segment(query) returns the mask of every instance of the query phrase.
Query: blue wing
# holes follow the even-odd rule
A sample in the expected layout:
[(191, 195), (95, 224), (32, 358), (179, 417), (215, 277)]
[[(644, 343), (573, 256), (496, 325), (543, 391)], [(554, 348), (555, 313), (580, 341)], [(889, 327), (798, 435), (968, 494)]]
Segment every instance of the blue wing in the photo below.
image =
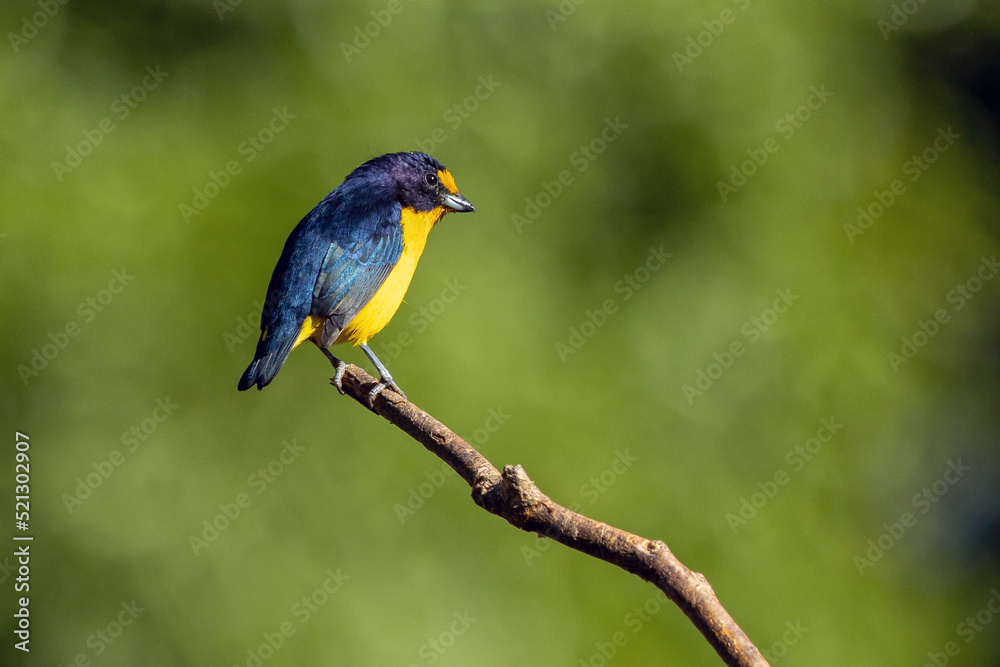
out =
[(329, 244), (314, 288), (311, 314), (328, 318), (328, 322), (323, 332), (322, 344), (329, 347), (341, 331), (370, 300), (381, 286), (400, 258), (403, 248), (402, 230), (400, 225), (401, 209), (398, 203), (367, 217), (365, 225), (351, 229)]
[(322, 344), (331, 345), (341, 330), (370, 300), (398, 261), (403, 249), (400, 205), (395, 202), (375, 202), (337, 188), (302, 220), (289, 237), (270, 281), (261, 320), (261, 335), (254, 358), (241, 379), (238, 387), (243, 390), (255, 385), (261, 388), (270, 382), (281, 368), (299, 335), (303, 323), (310, 314), (329, 318), (322, 332)]

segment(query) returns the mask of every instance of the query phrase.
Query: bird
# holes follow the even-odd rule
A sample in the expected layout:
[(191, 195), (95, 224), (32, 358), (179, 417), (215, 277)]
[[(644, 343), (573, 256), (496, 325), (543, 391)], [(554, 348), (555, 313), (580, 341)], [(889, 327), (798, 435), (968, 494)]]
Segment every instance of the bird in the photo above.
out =
[(293, 349), (307, 340), (316, 344), (336, 368), (333, 383), (343, 395), (341, 381), (346, 365), (327, 349), (333, 344), (350, 342), (361, 348), (379, 372), (380, 380), (368, 395), (369, 408), (385, 387), (407, 398), (367, 342), (392, 319), (402, 302), (431, 230), (447, 212), (475, 212), (474, 206), (460, 194), (451, 173), (434, 158), (424, 152), (397, 152), (375, 157), (355, 168), (338, 187), (326, 196), (292, 229), (276, 265), (267, 288), (260, 324), (261, 332), (253, 358), (237, 385), (242, 392), (256, 385), (259, 391), (273, 380)]

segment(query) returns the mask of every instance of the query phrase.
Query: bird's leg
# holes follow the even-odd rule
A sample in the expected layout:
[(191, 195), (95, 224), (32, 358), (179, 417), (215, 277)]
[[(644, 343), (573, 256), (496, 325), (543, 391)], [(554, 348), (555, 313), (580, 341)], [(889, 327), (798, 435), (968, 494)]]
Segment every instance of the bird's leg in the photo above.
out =
[(376, 367), (380, 375), (380, 380), (370, 392), (368, 397), (369, 407), (373, 408), (375, 399), (382, 390), (387, 387), (401, 395), (405, 399), (406, 395), (395, 383), (390, 373), (377, 357), (367, 344), (360, 344), (361, 348)]
[(344, 372), (346, 368), (346, 363), (336, 357), (326, 348), (314, 340), (317, 346), (331, 362), (335, 369), (335, 374), (332, 379), (332, 383), (343, 396), (345, 392), (342, 387), (342, 380)]

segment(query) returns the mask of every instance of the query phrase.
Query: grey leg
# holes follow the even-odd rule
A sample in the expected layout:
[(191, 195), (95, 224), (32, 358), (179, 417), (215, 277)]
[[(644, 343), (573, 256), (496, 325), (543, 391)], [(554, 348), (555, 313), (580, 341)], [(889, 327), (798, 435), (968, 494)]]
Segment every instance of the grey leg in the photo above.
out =
[(382, 389), (387, 387), (401, 395), (405, 399), (406, 395), (395, 383), (390, 373), (377, 357), (367, 344), (361, 344), (360, 347), (374, 364), (380, 375), (380, 381), (372, 390), (369, 394), (369, 406), (373, 407), (375, 399)]
[(332, 380), (333, 384), (343, 396), (345, 393), (342, 387), (342, 382), (343, 374), (346, 368), (346, 363), (334, 356), (327, 348), (323, 347), (318, 343), (316, 343), (318, 347), (330, 361), (335, 369), (335, 374)]

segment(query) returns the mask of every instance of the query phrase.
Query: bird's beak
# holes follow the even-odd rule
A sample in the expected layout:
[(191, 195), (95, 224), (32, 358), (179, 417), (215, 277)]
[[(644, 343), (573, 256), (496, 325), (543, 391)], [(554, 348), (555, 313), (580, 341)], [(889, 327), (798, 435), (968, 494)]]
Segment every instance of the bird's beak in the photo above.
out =
[(473, 205), (466, 199), (458, 193), (447, 193), (443, 199), (443, 204), (450, 209), (456, 212), (474, 212), (475, 210)]

